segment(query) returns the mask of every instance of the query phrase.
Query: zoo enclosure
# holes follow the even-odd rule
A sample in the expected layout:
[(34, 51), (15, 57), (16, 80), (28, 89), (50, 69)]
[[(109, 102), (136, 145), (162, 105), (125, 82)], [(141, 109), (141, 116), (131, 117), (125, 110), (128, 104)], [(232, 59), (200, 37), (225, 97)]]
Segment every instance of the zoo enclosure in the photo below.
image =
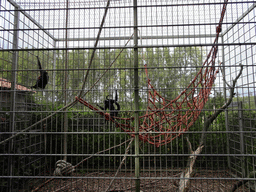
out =
[[(135, 117), (137, 113), (146, 113), (147, 91), (146, 77), (143, 64), (147, 62), (150, 81), (162, 96), (172, 99), (185, 89), (200, 68), (207, 54), (212, 46), (224, 1), (173, 2), (161, 1), (138, 1), (136, 6), (135, 1), (110, 1), (110, 5), (102, 28), (100, 26), (107, 1), (62, 2), (58, 1), (40, 2), (14, 1), (1, 1), (1, 62), (1, 112), (1, 141), (32, 125), (72, 101), (81, 90), (84, 78), (89, 70), (85, 91), (90, 90), (85, 99), (92, 104), (102, 104), (106, 96), (117, 90), (121, 107), (120, 117)], [(229, 1), (220, 36), (216, 61), (223, 61), (225, 79), (230, 83), (240, 70), (239, 63), (245, 66), (241, 77), (236, 86), (236, 96), (224, 115), (218, 118), (208, 133), (203, 153), (197, 159), (198, 175), (192, 179), (202, 182), (203, 172), (216, 171), (217, 175), (208, 177), (219, 184), (214, 186), (207, 185), (208, 189), (231, 188), (224, 180), (234, 181), (238, 179), (255, 180), (255, 178), (248, 178), (248, 173), (254, 171), (255, 159), (255, 58), (255, 1)], [(1, 189), (12, 191), (16, 189), (34, 189), (49, 178), (56, 178), (53, 174), (56, 162), (63, 158), (75, 165), (88, 156), (121, 143), (132, 136), (116, 128), (114, 124), (105, 120), (95, 112), (78, 103), (71, 108), (60, 112), (26, 132), (1, 145), (2, 163)], [(192, 128), (173, 142), (158, 148), (147, 143), (140, 142), (139, 151), (135, 152), (135, 147), (131, 146), (126, 163), (122, 166), (118, 182), (123, 180), (127, 189), (134, 190), (134, 181), (140, 179), (142, 191), (149, 184), (149, 190), (159, 190), (159, 186), (180, 179), (174, 175), (184, 168), (189, 155), (184, 135), (189, 137), (194, 149), (197, 147), (204, 119), (222, 105), (229, 96), (229, 91), (220, 74), (216, 79), (210, 98), (201, 115)], [(84, 180), (97, 179), (99, 184), (93, 186), (87, 185), (88, 190), (104, 191), (107, 187), (99, 183), (104, 179), (111, 179), (119, 165), (128, 143), (103, 154), (97, 154), (78, 168), (75, 176), (69, 177)], [(28, 90), (36, 80), (38, 73), (35, 55), (40, 57), (44, 69), (48, 71), (50, 80), (45, 90)], [(142, 172), (139, 177), (134, 175), (136, 157)], [(124, 47), (123, 52), (110, 69), (107, 68)], [(106, 73), (100, 83), (90, 89), (105, 70)], [(96, 50), (91, 68), (89, 66), (92, 50)], [(100, 28), (102, 30), (97, 47), (94, 47)], [(137, 86), (134, 81), (134, 77), (139, 77)], [(147, 183), (149, 178), (155, 182)], [(16, 84), (23, 86), (15, 89)], [(223, 175), (224, 171), (232, 176)], [(55, 191), (60, 186), (54, 186)], [(61, 185), (68, 188), (68, 184)], [(216, 68), (220, 63), (216, 62)], [(84, 183), (79, 185), (85, 187)]]

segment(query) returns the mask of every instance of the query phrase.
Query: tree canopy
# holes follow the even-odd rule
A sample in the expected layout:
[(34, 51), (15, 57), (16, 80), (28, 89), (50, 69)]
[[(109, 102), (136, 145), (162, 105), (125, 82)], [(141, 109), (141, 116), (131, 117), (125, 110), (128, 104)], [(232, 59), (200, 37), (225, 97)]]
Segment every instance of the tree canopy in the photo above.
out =
[[(92, 51), (85, 50), (59, 51), (46, 51), (33, 52), (23, 51), (19, 52), (17, 79), (17, 83), (29, 87), (33, 85), (39, 75), (37, 61), (35, 55), (38, 55), (44, 69), (48, 71), (50, 78), (44, 96), (46, 101), (53, 101), (61, 104), (64, 100), (64, 95), (63, 93), (65, 81), (66, 81), (67, 95), (68, 102), (72, 101), (79, 92), (81, 88), (87, 72), (89, 70), (89, 74), (86, 80), (86, 91), (104, 74), (103, 78), (97, 83), (87, 95), (86, 98), (90, 103), (101, 103), (107, 95), (112, 95), (116, 89), (118, 90), (119, 102), (133, 102), (134, 72), (133, 65), (133, 50), (126, 49), (121, 54), (110, 69), (108, 69), (109, 66), (121, 51), (117, 49), (111, 50), (106, 49), (96, 51), (91, 67), (88, 69), (88, 67)], [(182, 88), (186, 87), (193, 78), (199, 69), (197, 67), (202, 65), (204, 54), (204, 49), (197, 47), (185, 47), (169, 48), (165, 47), (163, 48), (149, 48), (139, 50), (139, 83), (141, 91), (140, 94), (141, 99), (146, 99), (147, 81), (143, 64), (147, 64), (148, 73), (152, 84), (163, 96), (169, 99), (175, 98)], [(1, 52), (2, 63), (0, 61), (0, 67), (4, 69), (1, 76), (11, 81), (12, 54), (8, 52)], [(42, 94), (39, 90), (35, 95)], [(47, 90), (51, 90), (49, 93)]]

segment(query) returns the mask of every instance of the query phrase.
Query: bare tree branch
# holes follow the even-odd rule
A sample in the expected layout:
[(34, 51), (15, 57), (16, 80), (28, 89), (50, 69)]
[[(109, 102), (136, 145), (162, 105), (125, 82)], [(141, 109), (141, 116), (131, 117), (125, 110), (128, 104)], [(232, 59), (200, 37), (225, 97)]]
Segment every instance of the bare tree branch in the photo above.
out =
[(205, 134), (212, 123), (218, 116), (221, 113), (230, 105), (232, 101), (234, 96), (235, 96), (235, 88), (237, 81), (241, 75), (243, 70), (243, 66), (240, 64), (241, 67), (239, 73), (236, 77), (235, 80), (232, 81), (232, 86), (231, 86), (227, 83), (225, 78), (223, 74), (225, 74), (222, 72), (224, 82), (226, 83), (229, 88), (230, 93), (229, 97), (227, 101), (222, 107), (215, 111), (215, 113), (208, 117), (207, 118), (204, 123), (204, 126), (202, 135), (200, 140), (200, 144), (198, 145), (203, 145)]
[(186, 138), (188, 143), (189, 148), (191, 155), (190, 155), (188, 160), (187, 167), (184, 172), (183, 171), (180, 178), (179, 186), (179, 190), (180, 192), (184, 192), (187, 191), (189, 180), (190, 182), (189, 177), (190, 179), (192, 172), (193, 174), (193, 167), (196, 160), (198, 154), (200, 154), (204, 146), (202, 145), (197, 148), (195, 152), (194, 150), (193, 152), (191, 143), (188, 138)]
[(229, 88), (230, 93), (229, 97), (227, 101), (222, 107), (215, 111), (215, 113), (208, 117), (207, 118), (204, 122), (203, 132), (202, 133), (198, 148), (194, 151), (192, 150), (192, 146), (188, 138), (186, 138), (188, 143), (188, 147), (191, 154), (189, 157), (187, 165), (187, 167), (181, 175), (180, 179), (179, 188), (179, 192), (184, 192), (188, 190), (188, 189), (190, 178), (193, 172), (193, 167), (198, 154), (200, 154), (202, 150), (205, 137), (206, 133), (210, 126), (213, 122), (218, 116), (221, 113), (230, 105), (235, 95), (235, 92), (234, 92), (236, 84), (238, 80), (241, 75), (243, 70), (243, 67), (240, 63), (241, 68), (238, 75), (236, 76), (235, 80), (232, 81), (232, 85), (229, 85), (226, 80), (224, 76), (224, 74), (222, 70), (223, 81), (226, 83)]

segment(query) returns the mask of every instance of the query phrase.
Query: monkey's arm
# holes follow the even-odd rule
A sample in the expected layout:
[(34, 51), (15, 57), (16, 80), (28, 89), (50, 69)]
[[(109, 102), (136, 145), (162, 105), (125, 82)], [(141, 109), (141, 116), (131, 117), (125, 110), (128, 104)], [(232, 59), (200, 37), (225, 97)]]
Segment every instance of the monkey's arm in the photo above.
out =
[(96, 105), (102, 110), (104, 110), (104, 108), (97, 104)]

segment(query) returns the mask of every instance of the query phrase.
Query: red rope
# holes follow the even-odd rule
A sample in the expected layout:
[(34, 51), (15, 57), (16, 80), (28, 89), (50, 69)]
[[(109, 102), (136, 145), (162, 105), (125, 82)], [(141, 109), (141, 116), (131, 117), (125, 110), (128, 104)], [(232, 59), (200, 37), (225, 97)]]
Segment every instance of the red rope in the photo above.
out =
[[(158, 147), (166, 144), (183, 134), (191, 127), (198, 118), (210, 94), (214, 82), (219, 69), (215, 70), (215, 61), (218, 50), (218, 38), (221, 31), (221, 27), (225, 13), (228, 0), (226, 0), (223, 7), (219, 24), (216, 28), (216, 37), (213, 45), (202, 67), (185, 90), (181, 92), (179, 96), (172, 100), (168, 100), (161, 96), (154, 88), (150, 81), (147, 68), (147, 64), (144, 65), (148, 84), (148, 106), (145, 115), (139, 117), (140, 124), (139, 131), (140, 131), (139, 138), (143, 141), (154, 145)], [(76, 97), (76, 100), (105, 117), (105, 119), (113, 122), (116, 126), (121, 128), (123, 131), (128, 132), (134, 138), (134, 129), (129, 122), (134, 120), (134, 118), (120, 118), (116, 117), (112, 118), (109, 114), (102, 111), (80, 98)], [(199, 93), (195, 97), (195, 89), (200, 87)], [(158, 108), (159, 104), (163, 107)]]

